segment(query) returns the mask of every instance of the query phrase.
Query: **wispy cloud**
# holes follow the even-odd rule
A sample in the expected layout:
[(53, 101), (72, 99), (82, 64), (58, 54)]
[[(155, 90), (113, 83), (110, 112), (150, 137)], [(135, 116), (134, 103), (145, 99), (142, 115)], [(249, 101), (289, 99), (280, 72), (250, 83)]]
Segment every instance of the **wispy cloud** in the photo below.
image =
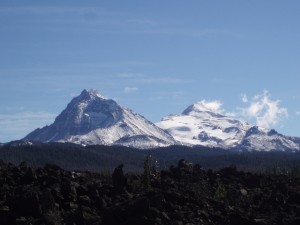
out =
[[(1, 30), (14, 29), (38, 30), (43, 31), (58, 32), (67, 31), (82, 32), (83, 30), (96, 33), (117, 33), (124, 32), (124, 28), (131, 25), (127, 21), (129, 14), (119, 11), (113, 11), (105, 8), (97, 7), (87, 7), (65, 6), (43, 6), (34, 5), (30, 6), (0, 7), (0, 17), (7, 19), (8, 18), (13, 18), (15, 22), (13, 24), (8, 24), (4, 26), (1, 26)], [(78, 29), (79, 26), (82, 29)]]
[(145, 75), (141, 73), (121, 73), (117, 75), (118, 77), (125, 78), (131, 78), (129, 79), (136, 78), (140, 78), (145, 77)]
[(167, 28), (151, 29), (147, 29), (139, 31), (142, 33), (155, 34), (165, 35), (178, 36), (198, 37), (206, 37), (225, 36), (229, 36), (227, 35), (234, 36), (238, 36), (232, 32), (226, 30), (218, 29), (206, 29), (192, 28), (188, 29), (179, 27), (175, 28), (171, 28), (165, 27)]
[(172, 77), (168, 76), (162, 76), (158, 77), (156, 76), (152, 76), (146, 75), (142, 73), (121, 73), (116, 76), (120, 78), (126, 79), (131, 82), (143, 84), (157, 84), (155, 83), (162, 84), (172, 84), (185, 83), (190, 82), (181, 78)]
[(170, 103), (179, 104), (180, 106), (180, 100), (183, 100), (185, 97), (186, 93), (183, 91), (170, 91), (168, 92), (161, 92), (153, 93), (152, 96), (148, 98), (151, 101), (171, 100)]
[(135, 92), (139, 90), (137, 87), (125, 87), (124, 89), (124, 93), (128, 94), (129, 93)]
[[(176, 36), (180, 37), (183, 36), (191, 38), (225, 36), (239, 36), (235, 32), (218, 28), (208, 28), (204, 29), (200, 27), (193, 27), (187, 28), (186, 23), (177, 21), (159, 20), (155, 18), (147, 18), (133, 15), (129, 12), (123, 11), (110, 10), (106, 8), (96, 7), (83, 7), (49, 6), (19, 6), (15, 7), (0, 7), (0, 16), (18, 18), (22, 23), (21, 27), (19, 23), (18, 29), (32, 29), (47, 30), (53, 32), (69, 30), (82, 32), (83, 29), (94, 33), (105, 33), (118, 34), (122, 33), (129, 34)], [(10, 29), (9, 24), (6, 27), (2, 26), (1, 29)], [(24, 21), (29, 21), (31, 22), (24, 25)], [(79, 25), (82, 29), (77, 29)], [(43, 26), (35, 26), (38, 24)]]
[[(8, 74), (9, 77), (20, 78), (24, 76), (24, 72), (28, 77), (35, 77), (31, 81), (41, 78), (50, 77), (47, 79), (55, 79), (63, 77), (68, 77), (79, 76), (83, 77), (87, 76), (98, 77), (102, 76), (103, 77), (108, 75), (106, 74), (101, 75), (102, 69), (112, 69), (110, 68), (121, 70), (134, 69), (138, 69), (151, 66), (155, 63), (147, 61), (132, 60), (124, 61), (85, 62), (61, 63), (58, 62), (54, 64), (48, 64), (36, 65), (27, 67), (9, 68), (0, 68), (0, 74)], [(120, 73), (116, 77), (125, 78), (143, 77), (142, 73)]]
[(242, 102), (244, 103), (248, 103), (248, 98), (246, 94), (242, 94), (241, 97)]
[(73, 7), (51, 6), (22, 6), (12, 7), (6, 6), (8, 7), (1, 7), (0, 9), (0, 13), (2, 14), (15, 15), (17, 14), (22, 15), (44, 15), (42, 16), (49, 15), (64, 16), (64, 17), (69, 14), (76, 15), (81, 15), (87, 17), (87, 18), (96, 16), (100, 16), (104, 15), (109, 16), (123, 15), (123, 13), (109, 10), (108, 9), (91, 7)]
[(156, 83), (171, 84), (186, 83), (187, 81), (180, 78), (168, 77), (145, 77), (143, 78), (137, 79), (136, 82), (143, 83), (151, 84)]
[(46, 112), (17, 112), (19, 113), (9, 114), (0, 114), (0, 128), (1, 126), (0, 135), (0, 141), (6, 142), (7, 141), (14, 140), (22, 138), (27, 134), (37, 128), (44, 126), (53, 122), (56, 115), (52, 113)]
[(220, 83), (224, 82), (224, 79), (222, 78), (213, 78), (212, 81), (214, 83)]
[(300, 116), (300, 111), (298, 111), (297, 113), (296, 111), (296, 116)]
[(258, 126), (260, 126), (268, 128), (275, 125), (281, 120), (288, 117), (288, 111), (286, 108), (282, 107), (279, 105), (280, 101), (278, 100), (272, 100), (268, 92), (269, 91), (264, 91), (263, 94), (258, 95), (254, 96), (251, 100), (243, 101), (243, 102), (248, 104), (248, 106), (240, 108), (238, 108), (238, 113), (236, 114), (240, 115), (249, 120), (254, 120)]

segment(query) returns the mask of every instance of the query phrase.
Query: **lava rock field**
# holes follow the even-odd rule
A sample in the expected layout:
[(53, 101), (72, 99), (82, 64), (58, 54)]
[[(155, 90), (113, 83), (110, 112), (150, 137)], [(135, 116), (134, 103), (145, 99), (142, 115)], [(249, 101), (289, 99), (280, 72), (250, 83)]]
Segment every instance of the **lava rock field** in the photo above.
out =
[(55, 165), (47, 165), (42, 168), (33, 168), (24, 163), (17, 166), (7, 163), (0, 162), (0, 224), (19, 225), (19, 224), (30, 225), (42, 224), (49, 225), (63, 224), (68, 225), (78, 224), (109, 225), (196, 225), (200, 224), (241, 225), (255, 224), (259, 225), (282, 224), (293, 225), (300, 224), (300, 178), (286, 174), (262, 174), (239, 171), (234, 167), (227, 167), (217, 171), (205, 170), (198, 165), (193, 165), (181, 159), (177, 166), (172, 166), (167, 170), (146, 174), (123, 174), (122, 166), (117, 167), (111, 176), (108, 172), (98, 173), (75, 171), (66, 171)]

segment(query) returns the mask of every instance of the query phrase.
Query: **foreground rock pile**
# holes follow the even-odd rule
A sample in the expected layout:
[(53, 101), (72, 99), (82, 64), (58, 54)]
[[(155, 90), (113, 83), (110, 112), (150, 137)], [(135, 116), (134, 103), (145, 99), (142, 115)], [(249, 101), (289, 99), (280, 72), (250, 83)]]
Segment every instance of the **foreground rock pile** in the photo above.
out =
[(18, 166), (10, 164), (0, 163), (0, 225), (11, 224), (42, 224), (49, 225), (62, 224), (127, 225), (165, 225), (228, 224), (232, 225), (253, 224), (282, 224), (293, 225), (300, 224), (300, 178), (293, 178), (287, 175), (259, 175), (237, 171), (234, 167), (228, 167), (216, 172), (203, 170), (199, 165), (192, 165), (181, 159), (178, 165), (158, 174), (134, 175), (123, 175), (122, 166), (118, 167), (112, 175), (97, 174), (86, 172), (71, 172), (52, 165), (47, 165), (43, 168), (32, 168), (23, 163)]

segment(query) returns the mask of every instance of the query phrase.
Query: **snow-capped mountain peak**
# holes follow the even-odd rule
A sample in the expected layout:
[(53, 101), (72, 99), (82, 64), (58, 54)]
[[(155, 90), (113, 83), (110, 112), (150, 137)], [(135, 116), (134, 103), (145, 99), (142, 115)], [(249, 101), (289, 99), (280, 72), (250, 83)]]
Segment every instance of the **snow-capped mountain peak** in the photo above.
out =
[(218, 101), (206, 102), (205, 99), (194, 104), (189, 106), (184, 110), (182, 114), (185, 115), (196, 115), (200, 113), (206, 112), (218, 114), (220, 114), (224, 111), (221, 108), (222, 104)]
[(246, 123), (220, 114), (220, 105), (217, 101), (210, 105), (206, 104), (204, 100), (188, 107), (179, 115), (172, 115), (164, 118), (159, 122), (156, 125), (165, 130), (174, 137), (174, 139), (183, 144), (192, 145), (200, 145), (212, 147), (231, 148), (237, 146), (246, 132), (250, 127), (250, 125)]
[(83, 98), (96, 98), (107, 99), (106, 97), (100, 94), (98, 90), (94, 89), (90, 89), (88, 90), (84, 89), (81, 93), (80, 96)]
[(171, 145), (176, 143), (172, 136), (171, 136), (140, 115), (125, 107), (120, 106), (118, 103), (111, 99), (106, 98), (99, 94), (99, 92), (95, 90), (83, 90), (79, 96), (75, 97), (55, 120), (53, 124), (40, 129), (37, 129), (26, 136), (25, 139), (43, 142), (69, 142), (86, 145), (97, 144), (111, 145), (115, 144), (135, 147), (140, 148), (146, 148)]
[(159, 122), (155, 124), (163, 129), (174, 137), (175, 140), (185, 145), (199, 145), (211, 147), (216, 147), (228, 149), (251, 150), (265, 151), (274, 150), (300, 150), (299, 139), (287, 137), (276, 132), (277, 131), (255, 126), (248, 123), (222, 114), (221, 103), (217, 101), (211, 102), (200, 101), (188, 107), (179, 115), (172, 115), (165, 117)]

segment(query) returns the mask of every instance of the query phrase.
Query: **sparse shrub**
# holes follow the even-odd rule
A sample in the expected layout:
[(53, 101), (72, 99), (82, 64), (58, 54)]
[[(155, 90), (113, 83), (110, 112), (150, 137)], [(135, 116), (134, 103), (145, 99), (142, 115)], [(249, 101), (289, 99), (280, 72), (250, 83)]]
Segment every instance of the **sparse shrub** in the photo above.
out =
[(108, 168), (104, 168), (101, 172), (100, 174), (105, 177), (111, 177), (111, 172)]
[(223, 201), (226, 197), (227, 195), (227, 191), (223, 183), (218, 179), (217, 182), (216, 190), (215, 191), (214, 198), (219, 201)]

